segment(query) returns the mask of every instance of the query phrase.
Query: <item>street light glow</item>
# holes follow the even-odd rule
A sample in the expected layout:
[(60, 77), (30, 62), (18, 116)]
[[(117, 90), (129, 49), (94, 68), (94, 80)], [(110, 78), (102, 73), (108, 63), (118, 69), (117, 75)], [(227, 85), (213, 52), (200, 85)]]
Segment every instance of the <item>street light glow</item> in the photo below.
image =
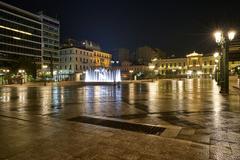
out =
[(149, 68), (150, 69), (152, 70), (156, 67), (154, 65), (150, 65)]
[(155, 58), (151, 60), (154, 62), (158, 60), (159, 59)]
[(234, 38), (236, 34), (236, 32), (234, 31), (229, 31), (228, 33), (228, 37), (231, 42)]
[(48, 66), (47, 65), (43, 65), (42, 67), (43, 69), (47, 69)]
[(192, 70), (188, 70), (187, 73), (187, 75), (192, 75)]
[(25, 70), (20, 70), (22, 69), (18, 70), (18, 73), (25, 73)]
[(197, 75), (201, 75), (202, 73), (202, 71), (197, 71)]
[(221, 43), (222, 37), (222, 31), (216, 31), (214, 34), (214, 35), (216, 42), (217, 43)]
[(214, 55), (215, 59), (216, 58), (219, 56), (219, 52), (215, 52)]
[(129, 73), (133, 73), (133, 70), (129, 70)]

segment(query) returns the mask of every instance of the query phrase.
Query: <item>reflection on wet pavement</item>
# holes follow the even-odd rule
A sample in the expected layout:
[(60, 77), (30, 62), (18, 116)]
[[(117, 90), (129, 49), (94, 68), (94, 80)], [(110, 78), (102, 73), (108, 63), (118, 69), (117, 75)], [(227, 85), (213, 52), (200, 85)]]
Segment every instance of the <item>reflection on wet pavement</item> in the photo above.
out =
[[(19, 133), (21, 130), (21, 122), (18, 122), (16, 127), (15, 122), (11, 118), (30, 122), (34, 121), (46, 123), (50, 118), (53, 124), (66, 127), (72, 123), (67, 120), (83, 116), (92, 116), (96, 119), (107, 118), (112, 124), (141, 124), (158, 126), (163, 129), (160, 137), (178, 139), (199, 144), (191, 144), (192, 149), (200, 150), (204, 149), (204, 153), (210, 153), (203, 156), (202, 160), (209, 156), (210, 159), (219, 159), (215, 157), (238, 157), (237, 150), (240, 150), (240, 92), (232, 87), (228, 96), (219, 94), (219, 88), (213, 80), (203, 79), (188, 79), (184, 80), (162, 80), (146, 83), (138, 83), (122, 84), (120, 88), (111, 85), (83, 86), (52, 86), (30, 87), (26, 86), (12, 87), (0, 87), (0, 116), (1, 120), (9, 118), (13, 123), (7, 121), (0, 121), (1, 125), (10, 130), (8, 123), (15, 127), (13, 128), (20, 127)], [(111, 139), (114, 142), (114, 136), (119, 136), (126, 133), (111, 131), (111, 132), (102, 134), (102, 136), (113, 135)], [(47, 130), (42, 136), (50, 134), (48, 128), (50, 126), (44, 126), (34, 126), (38, 132), (42, 127)], [(92, 133), (89, 126), (84, 128), (88, 133)], [(8, 135), (8, 133), (0, 132), (3, 137)], [(121, 137), (125, 139), (127, 135), (132, 135), (127, 133)], [(24, 134), (30, 134), (31, 132), (26, 131)], [(147, 136), (143, 138), (150, 140)], [(200, 145), (206, 145), (211, 147), (202, 146)], [(77, 127), (75, 123), (73, 128)], [(190, 159), (194, 156), (190, 155)], [(103, 123), (102, 126), (107, 126)], [(57, 124), (58, 121), (62, 123)], [(173, 141), (174, 144), (178, 142)], [(179, 154), (183, 153), (179, 151)]]
[[(66, 119), (81, 115), (90, 115), (108, 117), (129, 120), (135, 122), (145, 123), (157, 125), (161, 124), (168, 125), (173, 125), (183, 127), (198, 128), (209, 127), (208, 123), (211, 123), (211, 127), (221, 128), (232, 128), (229, 126), (240, 127), (237, 123), (231, 122), (231, 118), (239, 114), (240, 108), (240, 96), (239, 91), (232, 89), (229, 96), (224, 96), (219, 93), (219, 88), (213, 80), (203, 79), (188, 79), (184, 80), (164, 80), (148, 83), (138, 83), (122, 84), (120, 88), (111, 85), (81, 86), (70, 86), (62, 87), (58, 86), (38, 87), (5, 87), (0, 89), (0, 102), (2, 111), (13, 111), (26, 114), (45, 115)], [(233, 119), (238, 122), (238, 118)]]
[(183, 81), (173, 80), (165, 80), (148, 83), (138, 83), (122, 84), (121, 89), (111, 85), (93, 86), (85, 86), (81, 87), (71, 86), (61, 87), (57, 86), (51, 87), (5, 87), (0, 89), (0, 98), (1, 110), (8, 110), (42, 115), (52, 113), (56, 113), (60, 115), (74, 110), (79, 113), (110, 116), (136, 115), (143, 114), (149, 115), (154, 114), (159, 114), (163, 112), (176, 112), (179, 114), (186, 112), (193, 112), (208, 111), (217, 112), (221, 111), (240, 112), (240, 97), (238, 91), (233, 89), (229, 96), (223, 96), (219, 93), (219, 89), (213, 80), (188, 79)]

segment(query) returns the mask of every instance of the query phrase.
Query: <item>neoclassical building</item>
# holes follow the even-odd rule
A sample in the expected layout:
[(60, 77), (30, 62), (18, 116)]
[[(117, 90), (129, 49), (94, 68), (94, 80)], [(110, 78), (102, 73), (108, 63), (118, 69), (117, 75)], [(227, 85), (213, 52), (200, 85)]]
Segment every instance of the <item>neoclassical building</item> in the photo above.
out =
[[(155, 73), (158, 72), (158, 74), (163, 75), (175, 75), (193, 77), (211, 77), (215, 74), (218, 69), (218, 65), (220, 60), (219, 57), (215, 57), (212, 55), (205, 55), (194, 52), (189, 54), (184, 58), (174, 58), (160, 59), (153, 62), (150, 65), (154, 66)], [(230, 71), (235, 67), (240, 65), (240, 61), (230, 61), (229, 64), (229, 69)]]
[(63, 79), (68, 78), (78, 80), (82, 79), (82, 76), (86, 70), (98, 68), (109, 68), (111, 63), (112, 55), (109, 53), (101, 51), (85, 49), (73, 46), (74, 47), (66, 47), (61, 49), (60, 52), (60, 67), (59, 74), (62, 76), (59, 78)]

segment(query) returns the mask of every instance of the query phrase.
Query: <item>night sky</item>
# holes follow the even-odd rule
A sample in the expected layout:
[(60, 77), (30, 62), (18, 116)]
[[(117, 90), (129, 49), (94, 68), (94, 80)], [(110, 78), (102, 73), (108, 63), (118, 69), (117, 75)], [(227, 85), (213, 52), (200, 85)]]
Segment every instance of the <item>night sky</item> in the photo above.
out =
[(212, 36), (212, 32), (219, 27), (232, 27), (237, 29), (240, 25), (240, 9), (238, 1), (225, 1), (225, 3), (218, 1), (195, 1), (169, 0), (165, 1), (161, 0), (148, 0), (142, 1), (138, 0), (70, 0), (66, 1), (54, 0), (3, 0), (3, 1), (29, 11), (36, 12), (43, 10), (47, 15), (60, 18), (61, 24), (61, 41), (67, 38), (74, 38), (78, 40), (86, 39), (95, 41), (101, 44), (103, 49), (109, 51), (116, 48), (125, 47), (131, 49), (145, 45), (159, 48), (171, 55), (181, 56), (193, 51), (204, 53), (209, 53), (213, 51), (215, 46), (214, 40)]

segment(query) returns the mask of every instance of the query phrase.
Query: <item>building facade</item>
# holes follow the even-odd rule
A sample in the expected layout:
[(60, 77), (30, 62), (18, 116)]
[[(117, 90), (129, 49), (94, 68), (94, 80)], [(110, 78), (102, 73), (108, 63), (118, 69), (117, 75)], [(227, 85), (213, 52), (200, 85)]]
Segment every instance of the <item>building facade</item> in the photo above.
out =
[(62, 48), (60, 51), (60, 69), (59, 74), (60, 72), (61, 79), (66, 79), (79, 80), (83, 79), (84, 74), (86, 70), (90, 69), (101, 68), (109, 68), (110, 66), (110, 62), (112, 57), (111, 54), (105, 52), (92, 50), (88, 50), (76, 47), (68, 47), (66, 48)]
[(40, 64), (42, 56), (42, 33), (41, 31), (42, 25), (40, 17), (36, 15), (7, 4), (0, 1), (0, 42), (1, 46), (0, 51), (0, 58), (1, 64), (7, 66), (15, 61), (21, 57), (26, 57), (30, 58), (36, 62)]
[(43, 45), (42, 50), (42, 65), (48, 66), (48, 67), (52, 74), (53, 72), (53, 70), (57, 70), (58, 68), (59, 63), (60, 59), (59, 53), (60, 45), (60, 22), (57, 20), (53, 18), (47, 16), (40, 12), (40, 15), (42, 23), (42, 41)]
[[(150, 64), (156, 72), (157, 73), (161, 75), (167, 76), (171, 76), (190, 77), (205, 77), (205, 78), (209, 77), (213, 77), (219, 70), (220, 57), (215, 57), (212, 55), (205, 55), (194, 52), (189, 54), (184, 58), (178, 58), (160, 59)], [(233, 71), (234, 67), (240, 66), (240, 61), (230, 61), (229, 64), (229, 71)]]
[(49, 64), (52, 58), (53, 63), (57, 66), (59, 61), (59, 56), (58, 52), (59, 46), (59, 21), (55, 19), (46, 16), (42, 14), (34, 14), (30, 12), (23, 10), (8, 4), (0, 1), (0, 46), (1, 44), (0, 53), (0, 63), (1, 67), (11, 68), (13, 63), (14, 63), (22, 58), (26, 58), (30, 61), (36, 64), (38, 69), (42, 68), (43, 64)]

